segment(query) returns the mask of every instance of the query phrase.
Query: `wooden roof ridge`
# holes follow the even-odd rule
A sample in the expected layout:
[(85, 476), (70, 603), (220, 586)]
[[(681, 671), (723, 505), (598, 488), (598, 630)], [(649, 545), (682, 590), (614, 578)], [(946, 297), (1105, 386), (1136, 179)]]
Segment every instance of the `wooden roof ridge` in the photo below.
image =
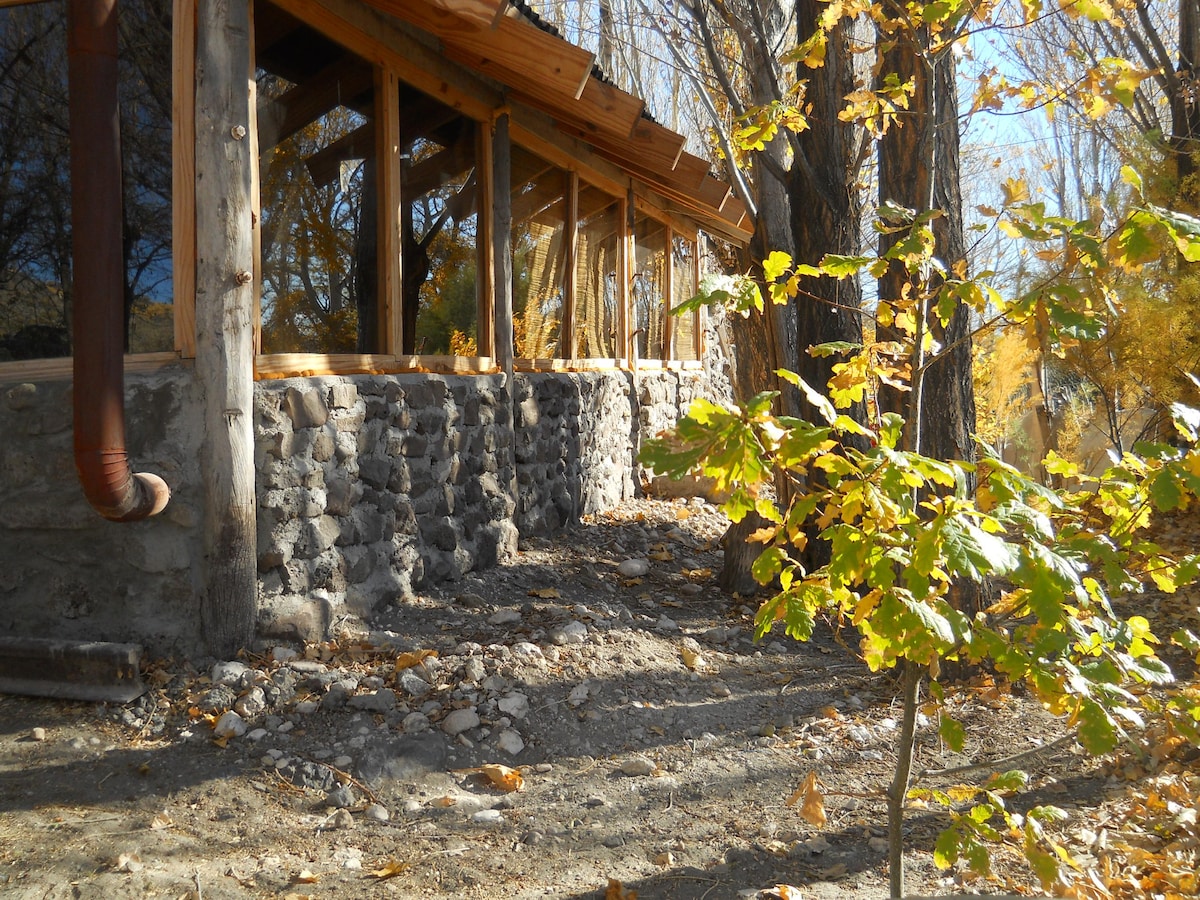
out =
[(568, 41), (523, 0), (362, 0), (367, 5), (429, 33), (439, 41), (445, 57), (505, 85), (513, 98), (551, 116), (565, 133), (582, 140), (634, 178), (684, 204), (697, 221), (734, 240), (749, 241), (754, 225), (726, 185), (712, 176), (708, 162), (683, 150), (687, 139), (655, 121), (647, 111), (643, 100), (617, 87), (596, 63), (594, 55)]

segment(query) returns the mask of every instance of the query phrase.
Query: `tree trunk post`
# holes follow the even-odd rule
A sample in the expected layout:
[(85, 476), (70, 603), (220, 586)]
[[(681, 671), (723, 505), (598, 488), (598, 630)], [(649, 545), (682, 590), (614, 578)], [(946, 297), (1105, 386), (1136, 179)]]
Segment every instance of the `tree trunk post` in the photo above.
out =
[(255, 111), (251, 104), (252, 48), (249, 0), (198, 0), (196, 62), (196, 370), (205, 432), (199, 460), (204, 487), (203, 556), (198, 591), (203, 637), (209, 652), (228, 659), (253, 638), (257, 607), (255, 478), (253, 440), (254, 278), (252, 172), (257, 163)]

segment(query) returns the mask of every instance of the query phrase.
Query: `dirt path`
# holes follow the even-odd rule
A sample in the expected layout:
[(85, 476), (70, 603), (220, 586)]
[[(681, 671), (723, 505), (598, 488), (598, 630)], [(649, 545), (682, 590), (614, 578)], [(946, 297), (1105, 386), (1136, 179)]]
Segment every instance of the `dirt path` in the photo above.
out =
[[(602, 898), (611, 878), (642, 899), (755, 897), (781, 883), (801, 888), (805, 898), (880, 898), (886, 895), (884, 811), (876, 791), (889, 778), (897, 717), (890, 681), (872, 676), (826, 632), (806, 646), (782, 639), (752, 643), (751, 608), (720, 594), (714, 584), (724, 520), (706, 503), (639, 502), (551, 541), (532, 540), (513, 563), (388, 607), (369, 625), (347, 621), (339, 641), (324, 646), (267, 648), (235, 664), (156, 662), (147, 673), (155, 688), (129, 707), (76, 705), (0, 696), (0, 896), (27, 898), (425, 897)], [(1021, 698), (980, 685), (954, 700), (971, 731), (963, 756), (943, 753), (930, 727), (923, 733), (918, 767), (933, 769), (998, 758), (1055, 740), (1060, 726)], [(1034, 798), (1068, 806), (1094, 796), (1098, 783), (1081, 759), (1065, 748), (1039, 759)], [(917, 812), (909, 822), (911, 892), (957, 893), (956, 875), (935, 870), (930, 849), (943, 820)], [(829, 818), (824, 829), (813, 828), (785, 801), (812, 769), (819, 777)], [(506, 793), (465, 769), (499, 763), (518, 770), (523, 789)], [(982, 887), (994, 891), (1028, 885), (1019, 875)], [(1001, 853), (997, 872), (1016, 872)]]

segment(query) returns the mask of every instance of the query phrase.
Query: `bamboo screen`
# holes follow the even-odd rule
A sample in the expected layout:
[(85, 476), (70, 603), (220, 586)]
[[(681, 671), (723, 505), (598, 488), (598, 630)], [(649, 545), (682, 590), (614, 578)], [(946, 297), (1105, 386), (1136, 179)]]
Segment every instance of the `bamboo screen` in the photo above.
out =
[(660, 360), (664, 358), (665, 317), (666, 310), (664, 296), (667, 283), (666, 275), (667, 255), (667, 229), (665, 225), (640, 214), (635, 221), (634, 235), (635, 245), (635, 260), (631, 297), (634, 343), (637, 359)]
[[(673, 288), (674, 293), (670, 304), (675, 307), (693, 297), (697, 290), (695, 282), (695, 261), (696, 247), (695, 242), (675, 235), (672, 242)], [(689, 361), (697, 360), (695, 336), (699, 315), (699, 311), (673, 317), (673, 359)]]
[(616, 338), (620, 297), (618, 274), (620, 267), (620, 221), (621, 206), (615, 198), (605, 195), (593, 188), (580, 186), (580, 220), (578, 224), (576, 282), (576, 345), (573, 355), (582, 358), (614, 358), (618, 356)]
[(566, 351), (561, 345), (561, 327), (564, 301), (563, 282), (567, 173), (519, 147), (514, 147), (512, 166), (512, 225), (514, 300), (514, 352), (516, 357), (525, 359), (552, 358), (564, 355)]

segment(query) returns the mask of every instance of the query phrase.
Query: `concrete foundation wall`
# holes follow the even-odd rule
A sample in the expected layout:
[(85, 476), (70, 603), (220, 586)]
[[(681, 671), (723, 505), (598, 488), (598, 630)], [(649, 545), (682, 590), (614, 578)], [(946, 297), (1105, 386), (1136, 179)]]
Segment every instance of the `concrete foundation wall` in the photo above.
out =
[[(360, 615), (433, 582), (456, 580), (471, 569), (487, 567), (515, 552), (518, 536), (552, 532), (583, 516), (613, 508), (637, 492), (645, 478), (634, 460), (643, 440), (670, 426), (708, 383), (699, 372), (518, 374), (512, 400), (501, 376), (392, 375), (301, 378), (259, 382), (256, 387), (256, 448), (260, 630), (264, 635), (316, 640), (343, 615)], [(192, 576), (200, 562), (199, 399), (187, 367), (127, 377), (128, 446), (135, 470), (160, 473), (172, 488), (172, 502), (162, 516), (137, 524), (109, 524), (89, 508), (75, 479), (71, 433), (71, 385), (67, 381), (0, 386), (0, 486), (8, 500), (0, 506), (0, 634), (141, 642), (157, 653), (194, 653), (202, 649)]]

